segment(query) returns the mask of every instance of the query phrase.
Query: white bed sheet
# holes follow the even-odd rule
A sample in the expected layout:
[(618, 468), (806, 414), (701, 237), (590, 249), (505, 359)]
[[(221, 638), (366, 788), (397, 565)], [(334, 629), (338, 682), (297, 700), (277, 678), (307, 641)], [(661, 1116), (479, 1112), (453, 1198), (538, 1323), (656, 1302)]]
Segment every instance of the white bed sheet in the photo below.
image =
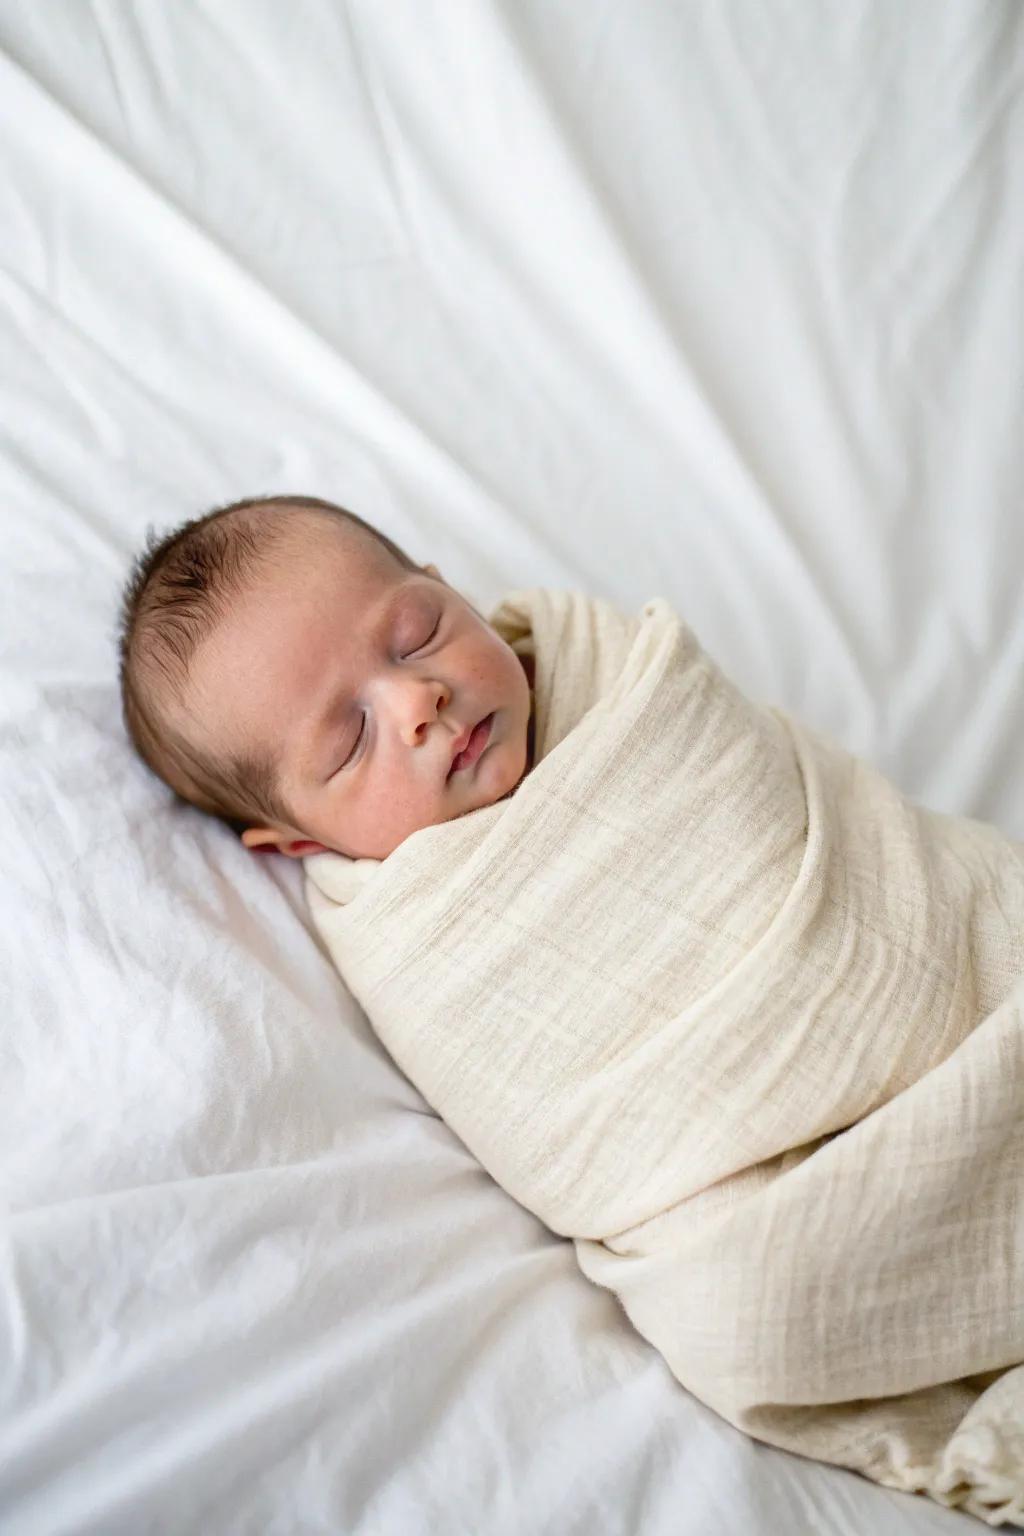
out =
[(742, 684), (836, 735), (933, 807), (983, 816), (1024, 837), (1022, 299), (1024, 227), (1024, 12), (1010, 0), (665, 5), (221, 0), (189, 5), (10, 0), (0, 10), (0, 512), (7, 592), (0, 667), (6, 854), (0, 1170), (7, 1210), (0, 1264), (0, 1527), (6, 1536), (69, 1533), (623, 1533), (952, 1533), (969, 1517), (749, 1441), (691, 1398), (559, 1240), (490, 1181), (387, 1057), (308, 930), (296, 866), (250, 859), (222, 826), (178, 805), (132, 758), (120, 731), (112, 635), (119, 585), (144, 533), (239, 495), (291, 489), (343, 500), (485, 607), (517, 585), (576, 585), (632, 608), (663, 594)]

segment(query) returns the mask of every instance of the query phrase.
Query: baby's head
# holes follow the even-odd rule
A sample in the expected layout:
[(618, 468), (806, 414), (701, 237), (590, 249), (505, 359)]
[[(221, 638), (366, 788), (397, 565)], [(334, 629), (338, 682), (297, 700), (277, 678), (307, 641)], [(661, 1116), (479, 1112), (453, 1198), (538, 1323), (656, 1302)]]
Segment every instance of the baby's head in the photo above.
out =
[[(384, 858), (415, 831), (495, 802), (514, 790), (528, 769), (529, 681), (520, 658), (468, 601), (446, 583), (434, 565), (418, 566), (388, 538), (344, 508), (307, 496), (278, 496), (238, 502), (186, 523), (147, 547), (135, 560), (123, 594), (119, 641), (122, 701), (126, 730), (145, 763), (184, 800), (230, 823), (250, 848), (276, 849), (293, 857), (330, 849), (356, 857)], [(484, 754), (452, 772), (454, 750), (485, 716), (491, 719)]]

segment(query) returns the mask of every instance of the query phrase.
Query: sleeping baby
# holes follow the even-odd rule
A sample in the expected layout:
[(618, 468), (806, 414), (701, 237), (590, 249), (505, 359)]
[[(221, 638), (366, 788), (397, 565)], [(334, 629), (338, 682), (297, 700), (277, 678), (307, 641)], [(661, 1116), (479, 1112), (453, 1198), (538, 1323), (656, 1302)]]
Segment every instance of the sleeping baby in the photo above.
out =
[(382, 860), (417, 829), (463, 815), (512, 793), (528, 769), (531, 750), (531, 657), (519, 658), (469, 602), (446, 584), (435, 566), (419, 567), (391, 541), (346, 510), (315, 498), (291, 497), (237, 503), (188, 524), (152, 547), (138, 560), (125, 597), (122, 642), (122, 692), (127, 728), (140, 755), (163, 780), (188, 801), (240, 827), (246, 847), (298, 856), (325, 850)]
[(229, 823), (249, 848), (303, 858), (310, 920), (392, 1058), (492, 1176), (553, 1231), (572, 1239), (582, 1272), (609, 1290), (684, 1386), (750, 1436), (985, 1517), (1024, 1524), (1024, 848), (987, 824), (918, 807), (866, 762), (736, 688), (660, 596), (633, 615), (579, 592), (534, 588), (508, 593), (489, 616), (351, 512), (311, 497), (276, 497), (232, 503), (150, 545), (128, 577), (119, 640), (126, 729), (143, 760), (182, 798)]

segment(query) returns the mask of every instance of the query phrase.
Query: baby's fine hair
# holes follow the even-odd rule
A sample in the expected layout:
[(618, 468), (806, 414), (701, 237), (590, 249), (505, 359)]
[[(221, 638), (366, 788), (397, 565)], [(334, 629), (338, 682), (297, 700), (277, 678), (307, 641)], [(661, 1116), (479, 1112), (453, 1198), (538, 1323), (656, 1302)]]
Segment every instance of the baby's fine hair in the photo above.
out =
[(183, 699), (190, 663), (200, 642), (209, 635), (231, 601), (268, 561), (293, 512), (305, 510), (345, 520), (375, 538), (408, 570), (418, 569), (414, 561), (388, 537), (344, 507), (316, 497), (283, 494), (248, 498), (218, 507), (161, 535), (147, 527), (145, 548), (134, 559), (121, 596), (117, 640), (122, 715), (127, 733), (141, 760), (184, 801), (222, 819), (237, 832), (254, 823), (293, 824), (291, 813), (278, 791), (276, 759), (241, 753), (226, 761), (214, 759), (198, 741), (191, 741), (171, 723), (166, 704), (169, 698)]

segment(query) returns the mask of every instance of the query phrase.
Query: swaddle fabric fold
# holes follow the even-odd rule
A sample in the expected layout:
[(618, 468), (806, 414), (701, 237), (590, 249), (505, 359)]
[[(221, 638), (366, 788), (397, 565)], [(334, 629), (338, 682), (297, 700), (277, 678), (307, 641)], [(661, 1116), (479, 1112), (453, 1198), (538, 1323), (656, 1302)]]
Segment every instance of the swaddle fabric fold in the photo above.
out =
[(306, 860), (309, 911), (334, 960), (394, 1060), (499, 1184), (555, 1231), (573, 1239), (583, 1273), (613, 1292), (683, 1385), (731, 1422), (761, 1440), (969, 1510), (993, 1524), (1024, 1520), (1024, 847), (985, 824), (916, 807), (877, 771), (779, 711), (751, 702), (723, 674), (665, 600), (655, 597), (634, 616), (576, 592), (536, 588), (510, 593), (489, 618), (512, 648), (535, 657), (535, 765), (510, 798), (415, 833), (382, 862), (321, 853)]

